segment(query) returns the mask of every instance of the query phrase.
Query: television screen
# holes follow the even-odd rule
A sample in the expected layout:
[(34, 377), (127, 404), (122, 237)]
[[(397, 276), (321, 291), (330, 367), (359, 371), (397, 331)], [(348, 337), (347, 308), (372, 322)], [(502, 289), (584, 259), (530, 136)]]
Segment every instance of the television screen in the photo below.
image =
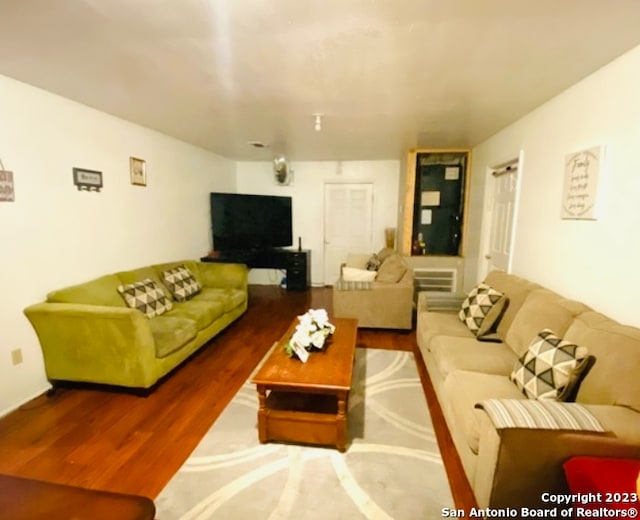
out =
[(256, 195), (224, 193), (210, 193), (210, 199), (213, 239), (213, 246), (215, 251), (249, 250), (292, 246), (292, 198), (284, 196)]

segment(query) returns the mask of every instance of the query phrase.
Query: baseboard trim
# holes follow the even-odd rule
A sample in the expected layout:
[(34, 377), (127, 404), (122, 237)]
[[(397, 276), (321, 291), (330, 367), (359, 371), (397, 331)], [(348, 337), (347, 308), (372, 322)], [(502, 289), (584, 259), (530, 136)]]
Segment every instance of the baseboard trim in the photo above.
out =
[(0, 411), (0, 418), (1, 418), (17, 410), (24, 405), (30, 401), (40, 396), (45, 394), (52, 389), (52, 384), (46, 384), (42, 389), (33, 393), (19, 401), (15, 404), (5, 409)]

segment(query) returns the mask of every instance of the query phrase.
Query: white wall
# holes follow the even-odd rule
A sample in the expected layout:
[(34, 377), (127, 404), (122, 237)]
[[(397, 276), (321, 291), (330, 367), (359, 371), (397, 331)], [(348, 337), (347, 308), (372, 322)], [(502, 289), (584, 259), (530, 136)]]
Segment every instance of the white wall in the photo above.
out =
[[(640, 80), (640, 46), (572, 87), (473, 150), (473, 195), (477, 201), (483, 192), (488, 167), (510, 158), (523, 151), (524, 161), (520, 189), (520, 205), (516, 223), (516, 241), (514, 245), (513, 272), (541, 284), (570, 298), (583, 301), (597, 310), (624, 323), (640, 326), (637, 297), (640, 292), (640, 241), (638, 237), (640, 226), (640, 98), (637, 91)], [(605, 170), (601, 177), (602, 186), (599, 191), (600, 215), (596, 221), (564, 220), (560, 219), (564, 166), (567, 154), (583, 150), (595, 145), (604, 145), (606, 150)], [(479, 259), (486, 252), (489, 222), (485, 211), (482, 242), (477, 251)], [(475, 280), (484, 277), (486, 265), (480, 260)]]
[[(48, 387), (37, 337), (22, 312), (24, 307), (44, 299), (47, 292), (68, 285), (82, 282), (102, 274), (168, 260), (201, 257), (209, 250), (211, 241), (208, 193), (216, 190), (235, 191), (235, 163), (179, 141), (46, 92), (0, 76), (0, 157), (6, 169), (14, 171), (15, 202), (0, 202), (0, 255), (2, 266), (0, 277), (0, 416)], [(103, 171), (104, 187), (100, 193), (78, 192), (72, 182), (73, 166)], [(147, 187), (130, 185), (129, 156), (144, 158), (147, 166)], [(10, 351), (22, 348), (24, 363), (12, 366)]]
[[(310, 162), (293, 162), (290, 167), (294, 172), (294, 183), (290, 186), (277, 186), (274, 180), (272, 162), (238, 162), (237, 167), (237, 182), (238, 192), (245, 193), (288, 195), (293, 197), (293, 230), (294, 244), (297, 248), (297, 237), (302, 237), (302, 248), (311, 250), (312, 262), (312, 285), (324, 285), (324, 261), (323, 226), (324, 204), (324, 184), (328, 182), (372, 182), (374, 191), (373, 226), (374, 252), (384, 247), (384, 227), (396, 227), (398, 219), (398, 193), (400, 161), (386, 161)], [(278, 272), (258, 269), (250, 272), (250, 283), (279, 283), (281, 276)], [(334, 279), (326, 282), (333, 283)]]

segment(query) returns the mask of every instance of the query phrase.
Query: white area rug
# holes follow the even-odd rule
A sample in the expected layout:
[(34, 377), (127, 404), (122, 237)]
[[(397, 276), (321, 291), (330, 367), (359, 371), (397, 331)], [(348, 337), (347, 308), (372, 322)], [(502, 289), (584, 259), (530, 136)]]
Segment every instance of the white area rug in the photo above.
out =
[(441, 508), (454, 506), (412, 353), (357, 348), (353, 386), (349, 401), (349, 421), (350, 443), (344, 454), (334, 449), (273, 443), (259, 444), (257, 437), (257, 394), (254, 386), (246, 382), (183, 466), (156, 499), (157, 517), (163, 520), (224, 519), (313, 520), (364, 519), (425, 520), (441, 518)]

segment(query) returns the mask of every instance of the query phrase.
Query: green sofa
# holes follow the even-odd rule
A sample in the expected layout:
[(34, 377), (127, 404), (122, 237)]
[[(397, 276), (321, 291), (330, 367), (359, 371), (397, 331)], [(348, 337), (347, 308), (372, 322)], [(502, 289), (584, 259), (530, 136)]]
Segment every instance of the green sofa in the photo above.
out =
[[(27, 307), (24, 312), (36, 331), (42, 350), (48, 379), (53, 382), (58, 381), (86, 382), (147, 389), (238, 318), (247, 310), (248, 300), (247, 267), (239, 264), (204, 263), (188, 260), (144, 267), (128, 271), (105, 275), (85, 283), (57, 290), (48, 294), (46, 301)], [(160, 316), (149, 318), (139, 310), (128, 307), (118, 291), (119, 286), (148, 279), (156, 282), (171, 301), (173, 308)], [(202, 288), (198, 294), (183, 302), (176, 301), (161, 280), (161, 272), (183, 264), (191, 271)]]

